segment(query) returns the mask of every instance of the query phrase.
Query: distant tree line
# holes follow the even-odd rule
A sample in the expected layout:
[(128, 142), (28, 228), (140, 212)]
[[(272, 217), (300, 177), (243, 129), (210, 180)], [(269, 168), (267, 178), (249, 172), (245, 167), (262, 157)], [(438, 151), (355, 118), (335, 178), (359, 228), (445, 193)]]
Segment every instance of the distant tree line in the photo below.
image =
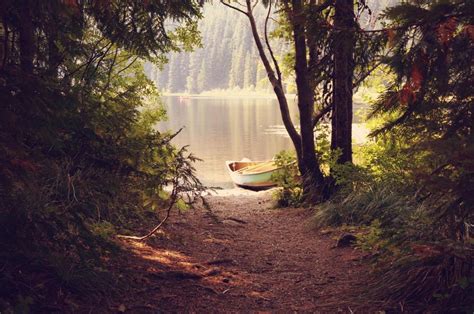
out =
[[(160, 90), (173, 93), (178, 92), (186, 92), (194, 94), (216, 89), (240, 89), (264, 91), (272, 92), (272, 88), (267, 79), (267, 75), (264, 68), (260, 62), (257, 50), (254, 44), (251, 31), (244, 16), (234, 14), (220, 5), (209, 5), (204, 6), (203, 13), (204, 19), (200, 20), (199, 27), (202, 38), (202, 47), (191, 52), (168, 53), (168, 63), (161, 68), (149, 64), (145, 67), (147, 74), (155, 83)], [(397, 1), (391, 0), (378, 1), (370, 0), (372, 15), (367, 15), (360, 19), (366, 28), (372, 28), (376, 26), (376, 16), (388, 5)], [(274, 44), (274, 52), (281, 60), (289, 50), (289, 44), (278, 40), (278, 44)], [(257, 7), (254, 13), (259, 28), (263, 30), (263, 23), (266, 12), (264, 8)], [(295, 92), (291, 78), (284, 81), (284, 87), (287, 92)], [(275, 22), (270, 21), (270, 26)]]
[[(218, 89), (232, 89), (236, 88), (247, 89), (257, 89), (262, 90), (270, 88), (263, 67), (259, 66), (258, 54), (253, 44), (253, 40), (245, 19), (232, 13), (218, 5), (206, 5), (203, 14), (206, 18), (200, 21), (199, 27), (202, 37), (202, 48), (186, 53), (172, 53), (168, 55), (169, 62), (161, 69), (149, 65), (147, 71), (150, 77), (156, 84), (160, 90), (165, 90), (169, 92), (181, 92), (198, 93), (209, 90)], [(256, 10), (258, 15), (264, 14), (265, 10)]]

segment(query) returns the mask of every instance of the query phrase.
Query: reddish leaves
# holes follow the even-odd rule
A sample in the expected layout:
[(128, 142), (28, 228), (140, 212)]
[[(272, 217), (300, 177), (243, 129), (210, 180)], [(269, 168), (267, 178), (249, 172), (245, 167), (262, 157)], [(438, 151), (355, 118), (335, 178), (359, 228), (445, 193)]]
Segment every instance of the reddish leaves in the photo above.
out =
[(73, 8), (77, 8), (78, 6), (77, 1), (75, 0), (63, 0), (63, 3), (67, 6)]
[(10, 161), (10, 163), (12, 166), (21, 168), (26, 171), (35, 172), (37, 171), (38, 167), (32, 162), (28, 160), (21, 159), (15, 158)]
[(420, 88), (423, 80), (423, 76), (419, 68), (418, 64), (414, 64), (412, 68), (411, 77), (411, 84), (414, 90), (414, 91), (418, 91)]
[(387, 42), (387, 46), (390, 48), (394, 46), (395, 44), (395, 38), (396, 34), (395, 30), (391, 29), (387, 29), (386, 31), (386, 35), (388, 40)]
[(463, 29), (463, 33), (471, 39), (471, 41), (474, 41), (474, 25), (465, 25)]
[(410, 103), (414, 99), (415, 95), (412, 89), (411, 88), (409, 83), (406, 83), (400, 92), (399, 94), (400, 100), (403, 105), (406, 105)]
[(402, 104), (406, 105), (412, 102), (416, 97), (417, 92), (419, 91), (422, 85), (423, 79), (423, 75), (417, 63), (415, 63), (412, 68), (410, 77), (409, 77), (407, 82), (402, 89), (399, 94), (400, 100)]
[(439, 25), (436, 31), (438, 40), (441, 43), (445, 45), (449, 44), (453, 37), (458, 24), (456, 18), (452, 17), (447, 20)]

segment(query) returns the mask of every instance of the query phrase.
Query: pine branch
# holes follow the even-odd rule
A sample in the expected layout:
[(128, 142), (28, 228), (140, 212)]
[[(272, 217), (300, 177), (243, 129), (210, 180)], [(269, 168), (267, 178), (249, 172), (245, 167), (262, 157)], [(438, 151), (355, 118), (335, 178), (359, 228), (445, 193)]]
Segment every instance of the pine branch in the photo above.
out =
[(113, 69), (116, 64), (116, 62), (118, 54), (119, 49), (117, 47), (115, 50), (114, 56), (112, 60), (112, 62), (107, 73), (107, 80), (105, 85), (103, 89), (102, 90), (102, 94), (107, 90), (110, 84), (112, 73)]

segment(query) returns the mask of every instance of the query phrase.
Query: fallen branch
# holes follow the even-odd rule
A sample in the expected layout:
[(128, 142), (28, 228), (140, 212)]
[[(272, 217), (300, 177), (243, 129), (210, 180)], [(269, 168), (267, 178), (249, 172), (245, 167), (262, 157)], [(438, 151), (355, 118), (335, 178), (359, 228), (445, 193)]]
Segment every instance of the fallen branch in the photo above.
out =
[(173, 207), (176, 202), (177, 196), (177, 191), (176, 186), (174, 186), (172, 191), (170, 203), (167, 209), (166, 215), (165, 217), (158, 225), (145, 235), (140, 237), (141, 236), (135, 236), (119, 235), (116, 237), (127, 239), (131, 239), (141, 241), (143, 241), (147, 239), (157, 232), (168, 219), (170, 215), (172, 207)]
[(229, 220), (234, 221), (241, 224), (247, 224), (247, 222), (243, 220), (236, 218), (232, 217), (228, 217), (223, 220)]
[(192, 287), (195, 287), (200, 288), (206, 291), (213, 293), (217, 295), (221, 294), (220, 293), (214, 289), (210, 287), (196, 284), (192, 285)]
[[(177, 173), (174, 177), (172, 181), (172, 184), (173, 188), (170, 197), (170, 202), (167, 209), (165, 218), (154, 228), (149, 232), (145, 235), (140, 237), (138, 236), (134, 236), (118, 235), (117, 237), (125, 239), (130, 239), (134, 240), (143, 241), (147, 239), (157, 232), (164, 224), (168, 219), (170, 217), (171, 211), (176, 202), (178, 197), (179, 183), (179, 174)], [(180, 152), (181, 152), (186, 148), (182, 148)], [(181, 130), (181, 128), (178, 132), (178, 134)]]
[[(117, 235), (118, 238), (142, 241), (147, 239), (157, 232), (165, 223), (169, 219), (173, 206), (179, 201), (177, 200), (183, 201), (186, 206), (192, 206), (199, 199), (203, 199), (204, 204), (206, 204), (202, 196), (202, 192), (205, 191), (205, 187), (201, 183), (195, 174), (195, 169), (192, 165), (193, 162), (201, 160), (191, 154), (187, 154), (187, 146), (184, 146), (175, 154), (173, 163), (169, 165), (171, 175), (171, 179), (164, 182), (163, 185), (172, 185), (172, 190), (169, 199), (169, 204), (166, 210), (166, 215), (160, 223), (144, 236), (139, 236)], [(176, 136), (181, 130), (170, 137)]]

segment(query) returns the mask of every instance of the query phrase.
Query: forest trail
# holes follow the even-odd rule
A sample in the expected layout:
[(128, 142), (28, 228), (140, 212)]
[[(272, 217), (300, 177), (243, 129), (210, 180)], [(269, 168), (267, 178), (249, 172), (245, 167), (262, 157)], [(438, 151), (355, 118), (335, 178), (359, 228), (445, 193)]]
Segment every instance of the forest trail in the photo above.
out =
[(334, 234), (324, 234), (309, 229), (306, 224), (310, 215), (307, 209), (272, 209), (271, 191), (257, 193), (253, 192), (228, 193), (222, 191), (216, 196), (207, 196), (211, 209), (196, 209), (183, 214), (175, 214), (165, 232), (145, 243), (123, 240), (122, 245), (133, 253), (133, 258), (127, 258), (123, 267), (125, 276), (143, 289), (128, 291), (119, 301), (109, 305), (113, 309), (129, 313), (168, 312), (238, 312), (247, 311), (350, 312), (361, 306), (349, 301), (369, 273), (361, 252), (350, 248), (335, 248)]

